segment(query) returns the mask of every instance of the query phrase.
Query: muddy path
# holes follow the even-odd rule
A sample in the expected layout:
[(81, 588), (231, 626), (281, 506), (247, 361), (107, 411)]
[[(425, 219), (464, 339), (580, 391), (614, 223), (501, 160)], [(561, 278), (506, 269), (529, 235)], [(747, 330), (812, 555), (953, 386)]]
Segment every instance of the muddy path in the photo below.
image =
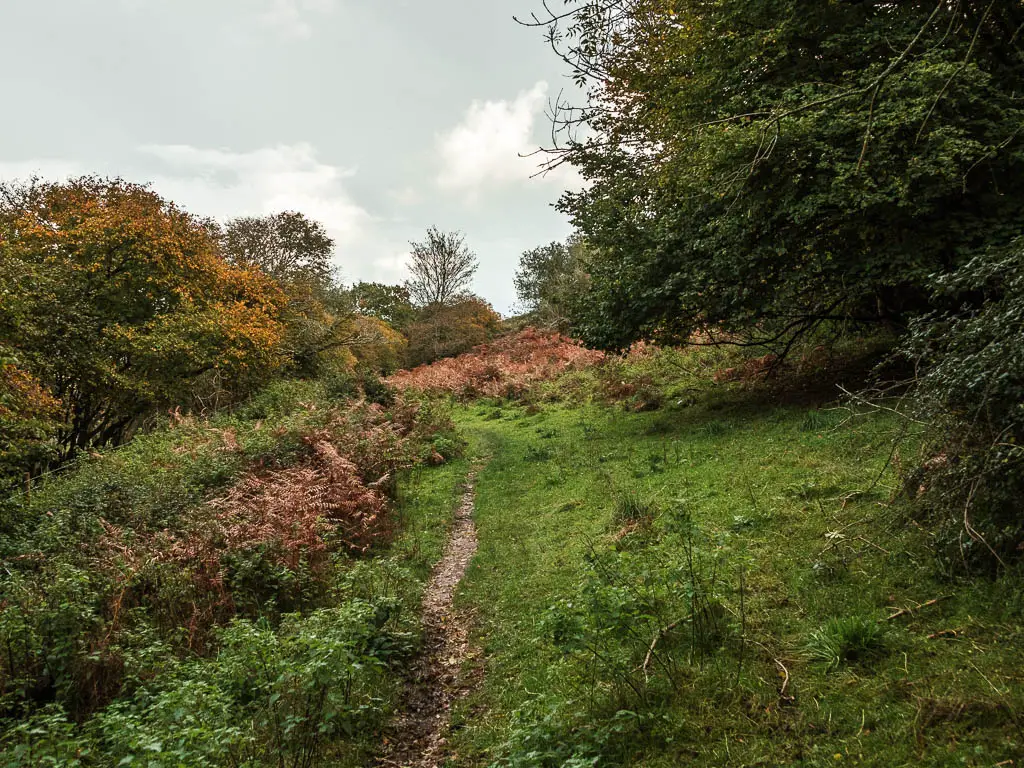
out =
[(473, 520), (476, 468), (467, 475), (461, 498), (455, 510), (452, 530), (442, 559), (435, 568), (425, 590), (423, 602), (424, 649), (411, 666), (401, 712), (389, 730), (377, 765), (406, 768), (438, 768), (444, 764), (452, 704), (468, 691), (469, 683), (460, 679), (464, 664), (471, 656), (468, 616), (455, 611), (453, 605), (455, 592), (477, 548), (477, 535)]

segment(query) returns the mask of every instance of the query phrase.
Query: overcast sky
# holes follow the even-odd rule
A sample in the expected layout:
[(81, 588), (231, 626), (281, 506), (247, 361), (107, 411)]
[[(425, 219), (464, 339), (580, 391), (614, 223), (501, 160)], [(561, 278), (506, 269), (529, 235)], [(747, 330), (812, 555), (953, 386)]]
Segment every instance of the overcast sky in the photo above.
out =
[(506, 314), (515, 300), (512, 276), (522, 250), (565, 237), (571, 228), (551, 206), (563, 189), (577, 183), (569, 172), (531, 180), (538, 161), (517, 156), (542, 144), (550, 129), (544, 113), (549, 98), (569, 84), (563, 67), (544, 42), (541, 31), (522, 28), (511, 19), (538, 9), (541, 0), (0, 0), (0, 83), (6, 108), (0, 124), (0, 179), (97, 173), (152, 183), (156, 191), (193, 212), (222, 219), (294, 209), (322, 222), (337, 241), (337, 260), (345, 280), (403, 281), (409, 240), (421, 239), (428, 226), (462, 231), (481, 262), (474, 289)]

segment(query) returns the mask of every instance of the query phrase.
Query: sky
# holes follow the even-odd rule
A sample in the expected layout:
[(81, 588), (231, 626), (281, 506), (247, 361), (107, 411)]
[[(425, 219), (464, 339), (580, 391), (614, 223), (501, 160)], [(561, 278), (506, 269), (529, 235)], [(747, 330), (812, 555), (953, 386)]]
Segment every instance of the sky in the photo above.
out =
[(522, 251), (566, 237), (572, 228), (552, 206), (563, 191), (580, 185), (570, 168), (535, 179), (539, 159), (520, 157), (545, 143), (551, 132), (545, 112), (550, 99), (571, 86), (565, 67), (543, 40), (542, 30), (525, 28), (512, 20), (540, 10), (540, 0), (0, 0), (0, 85), (7, 108), (0, 124), (0, 180), (39, 176), (52, 179), (91, 173), (150, 183), (158, 193), (196, 214), (221, 219), (295, 209), (322, 223), (336, 241), (336, 261), (344, 281), (400, 282), (406, 278), (409, 241), (422, 240), (428, 227), (461, 231), (481, 262), (473, 289), (506, 315), (515, 309), (514, 272)]

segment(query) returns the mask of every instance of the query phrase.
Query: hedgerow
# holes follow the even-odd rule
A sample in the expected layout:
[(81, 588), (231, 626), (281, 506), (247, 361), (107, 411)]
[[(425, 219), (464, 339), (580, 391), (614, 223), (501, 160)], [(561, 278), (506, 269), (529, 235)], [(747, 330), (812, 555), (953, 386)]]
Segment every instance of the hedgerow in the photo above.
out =
[(917, 321), (902, 344), (902, 353), (914, 361), (918, 375), (914, 382), (910, 410), (919, 423), (926, 425), (928, 452), (922, 464), (909, 468), (906, 487), (914, 495), (920, 495), (926, 509), (934, 513), (936, 536), (951, 567), (976, 564), (1005, 565), (1024, 551), (1024, 517), (1020, 512), (1020, 499), (1024, 489), (1024, 260), (1024, 239), (1018, 239), (1010, 247), (992, 250), (976, 258), (956, 272), (934, 280), (935, 301), (949, 307)]

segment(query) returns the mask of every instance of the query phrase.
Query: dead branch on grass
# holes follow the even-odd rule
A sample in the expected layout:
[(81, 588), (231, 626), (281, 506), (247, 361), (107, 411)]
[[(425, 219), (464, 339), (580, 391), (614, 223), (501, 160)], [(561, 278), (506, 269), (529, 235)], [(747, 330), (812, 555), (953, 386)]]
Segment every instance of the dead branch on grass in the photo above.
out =
[(929, 607), (952, 597), (952, 595), (944, 595), (919, 604), (912, 608), (909, 607), (901, 609), (878, 621), (890, 621), (904, 615), (912, 614), (916, 611)]

